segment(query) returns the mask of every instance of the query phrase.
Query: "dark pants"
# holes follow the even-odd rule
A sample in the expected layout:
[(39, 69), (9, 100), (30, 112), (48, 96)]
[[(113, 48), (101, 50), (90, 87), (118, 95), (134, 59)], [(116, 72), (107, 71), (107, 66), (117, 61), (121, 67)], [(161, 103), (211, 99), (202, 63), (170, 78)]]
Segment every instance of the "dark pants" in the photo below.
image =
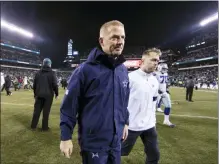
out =
[(188, 87), (186, 90), (186, 100), (191, 101), (192, 101), (193, 91), (193, 87)]
[(24, 84), (24, 89), (28, 89), (28, 84), (26, 84), (25, 86)]
[(108, 152), (86, 152), (88, 151), (81, 152), (81, 153), (83, 164), (120, 164), (121, 162), (121, 153), (120, 146), (117, 150), (113, 150)]
[(3, 92), (5, 88), (5, 84), (3, 84), (1, 91), (2, 92)]
[(38, 123), (41, 112), (43, 110), (42, 127), (43, 130), (48, 130), (49, 127), (48, 126), (49, 115), (51, 107), (53, 101), (53, 97), (43, 98), (38, 97), (36, 98), (35, 99), (34, 110), (31, 126), (32, 129), (35, 129)]
[(6, 93), (8, 95), (10, 95), (11, 94), (10, 87), (5, 87)]
[(158, 149), (157, 133), (155, 128), (153, 128), (143, 131), (133, 131), (129, 130), (128, 136), (127, 140), (122, 143), (122, 147), (121, 152), (122, 156), (128, 156), (132, 149), (138, 137), (139, 136), (140, 136), (142, 141), (144, 145), (144, 150), (146, 154), (146, 159), (145, 163), (148, 164), (158, 164), (158, 163), (160, 156), (159, 147)]

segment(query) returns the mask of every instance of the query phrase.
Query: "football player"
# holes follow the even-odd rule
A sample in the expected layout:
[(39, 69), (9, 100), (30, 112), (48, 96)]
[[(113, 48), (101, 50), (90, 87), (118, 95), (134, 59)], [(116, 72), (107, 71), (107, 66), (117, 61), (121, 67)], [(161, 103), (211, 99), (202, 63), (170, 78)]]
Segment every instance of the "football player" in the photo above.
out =
[(163, 124), (164, 124), (171, 127), (175, 127), (175, 125), (170, 122), (169, 118), (171, 107), (170, 92), (169, 94), (168, 87), (168, 65), (166, 63), (162, 63), (158, 65), (158, 71), (156, 72), (156, 76), (159, 83), (159, 97), (157, 102), (158, 108), (157, 106), (157, 111), (162, 112), (163, 112), (160, 107), (162, 102), (165, 107), (164, 112), (164, 120)]

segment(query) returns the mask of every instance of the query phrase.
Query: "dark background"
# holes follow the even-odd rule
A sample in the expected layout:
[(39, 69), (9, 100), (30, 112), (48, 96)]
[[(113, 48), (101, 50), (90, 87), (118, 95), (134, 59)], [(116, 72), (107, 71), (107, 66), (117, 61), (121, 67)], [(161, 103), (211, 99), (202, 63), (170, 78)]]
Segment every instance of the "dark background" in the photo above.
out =
[(61, 64), (67, 53), (67, 43), (70, 38), (73, 40), (73, 48), (77, 49), (79, 52), (83, 52), (97, 45), (100, 26), (107, 21), (114, 20), (119, 20), (125, 25), (126, 35), (127, 38), (125, 47), (132, 46), (141, 46), (150, 47), (157, 46), (161, 48), (179, 48), (185, 45), (191, 38), (193, 32), (199, 29), (198, 24), (201, 20), (218, 11), (218, 1), (203, 2), (205, 1), (197, 2), (146, 2), (117, 2), (113, 1), (109, 2), (73, 2), (1, 2), (1, 17), (11, 23), (29, 30), (33, 32), (35, 36), (35, 40), (43, 56), (52, 58), (55, 68)]

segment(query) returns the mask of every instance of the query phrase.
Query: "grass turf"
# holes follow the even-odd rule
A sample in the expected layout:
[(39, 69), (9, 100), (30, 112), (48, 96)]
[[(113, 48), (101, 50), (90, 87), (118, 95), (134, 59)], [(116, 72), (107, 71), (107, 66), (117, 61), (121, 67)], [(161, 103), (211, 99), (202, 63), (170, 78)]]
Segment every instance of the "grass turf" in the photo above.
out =
[[(194, 91), (194, 102), (192, 103), (185, 101), (185, 90), (181, 88), (171, 88), (171, 97), (173, 105), (172, 112), (171, 121), (178, 126), (175, 128), (170, 128), (162, 125), (163, 119), (163, 115), (158, 112), (157, 119), (157, 126), (159, 145), (161, 156), (159, 164), (217, 164), (218, 140), (218, 122), (217, 118), (218, 114), (217, 105), (217, 92), (199, 91)], [(12, 96), (5, 96), (5, 93), (1, 93), (1, 160), (2, 164), (38, 163), (43, 164), (81, 164), (81, 159), (79, 154), (80, 150), (77, 141), (77, 129), (74, 134), (73, 139), (74, 150), (71, 159), (66, 159), (60, 154), (59, 145), (60, 141), (59, 118), (59, 109), (62, 98), (62, 96), (57, 100), (54, 100), (50, 116), (49, 124), (51, 128), (51, 132), (41, 132), (39, 128), (35, 131), (31, 131), (29, 127), (32, 118), (34, 99), (31, 91), (21, 91), (23, 90), (14, 92)], [(128, 157), (122, 157), (122, 163), (127, 164), (144, 164), (145, 157), (143, 144), (139, 138), (131, 153)], [(208, 116), (209, 118), (188, 117), (190, 116)], [(64, 94), (64, 90), (60, 89), (60, 95)], [(38, 127), (41, 128), (41, 117), (40, 119)]]

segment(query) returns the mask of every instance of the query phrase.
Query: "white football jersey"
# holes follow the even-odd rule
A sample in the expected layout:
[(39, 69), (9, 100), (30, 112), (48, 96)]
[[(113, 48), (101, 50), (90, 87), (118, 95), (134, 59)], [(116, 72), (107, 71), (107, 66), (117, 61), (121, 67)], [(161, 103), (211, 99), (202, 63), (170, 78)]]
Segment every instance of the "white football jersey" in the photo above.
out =
[(167, 91), (166, 87), (167, 89), (168, 81), (168, 73), (156, 72), (156, 76), (159, 83), (159, 90), (163, 92), (166, 92)]

